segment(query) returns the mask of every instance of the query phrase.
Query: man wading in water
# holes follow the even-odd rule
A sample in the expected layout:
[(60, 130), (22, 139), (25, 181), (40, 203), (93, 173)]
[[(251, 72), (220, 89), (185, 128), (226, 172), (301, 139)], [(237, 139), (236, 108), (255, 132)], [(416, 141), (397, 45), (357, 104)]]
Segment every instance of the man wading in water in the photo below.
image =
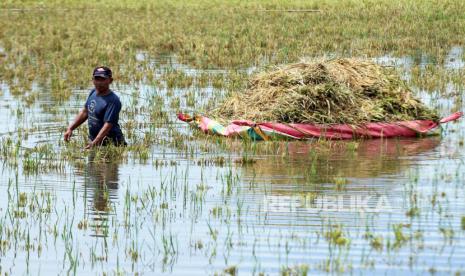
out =
[(78, 127), (88, 119), (89, 137), (89, 143), (85, 149), (89, 149), (95, 146), (106, 145), (110, 143), (118, 146), (126, 144), (122, 131), (118, 123), (121, 104), (119, 98), (109, 87), (113, 80), (112, 76), (112, 72), (110, 68), (103, 66), (95, 68), (93, 72), (93, 83), (96, 89), (92, 89), (83, 108), (76, 117), (74, 121), (68, 128), (64, 135), (64, 140), (69, 141), (72, 135), (72, 131)]

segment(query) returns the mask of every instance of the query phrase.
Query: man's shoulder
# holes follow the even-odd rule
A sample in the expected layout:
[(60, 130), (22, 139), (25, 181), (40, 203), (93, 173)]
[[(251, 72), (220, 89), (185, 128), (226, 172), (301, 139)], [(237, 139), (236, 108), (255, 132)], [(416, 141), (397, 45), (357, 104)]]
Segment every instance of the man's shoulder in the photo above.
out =
[(110, 93), (111, 100), (117, 102), (121, 103), (119, 96), (118, 96), (114, 90), (111, 90), (111, 95)]
[(88, 97), (95, 95), (96, 90), (95, 89), (91, 89), (89, 92)]
[(91, 89), (88, 94), (87, 99), (88, 102), (91, 98), (95, 97), (95, 89)]

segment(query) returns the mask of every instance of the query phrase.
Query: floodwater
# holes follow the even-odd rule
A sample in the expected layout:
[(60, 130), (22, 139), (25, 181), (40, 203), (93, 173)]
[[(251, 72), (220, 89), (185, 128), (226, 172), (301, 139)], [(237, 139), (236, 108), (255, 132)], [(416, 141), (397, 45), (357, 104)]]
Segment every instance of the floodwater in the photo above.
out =
[[(322, 146), (315, 142), (286, 141), (255, 143), (247, 154), (254, 162), (240, 163), (245, 145), (243, 141), (229, 141), (229, 148), (213, 144), (214, 151), (202, 150), (202, 144), (216, 143), (201, 137), (184, 143), (193, 150), (180, 149), (169, 143), (156, 144), (148, 149), (149, 158), (141, 159), (135, 154), (128, 154), (127, 158), (105, 162), (91, 154), (73, 157), (58, 163), (58, 168), (41, 170), (30, 173), (21, 157), (15, 165), (12, 156), (2, 156), (0, 181), (0, 271), (9, 274), (77, 274), (129, 273), (152, 274), (163, 273), (201, 275), (218, 273), (265, 274), (291, 273), (302, 274), (348, 273), (361, 274), (420, 274), (429, 273), (450, 274), (465, 271), (465, 225), (464, 120), (442, 126), (439, 136), (410, 139), (383, 139), (352, 142), (342, 141)], [(0, 129), (2, 144), (8, 136), (14, 141), (21, 140), (20, 152), (38, 145), (50, 145), (55, 152), (60, 152), (63, 129), (82, 105), (87, 95), (87, 90), (75, 90), (70, 100), (61, 103), (49, 96), (49, 90), (37, 87), (39, 97), (30, 107), (12, 94), (4, 81), (0, 93)], [(439, 107), (442, 116), (463, 109), (463, 88), (448, 84), (448, 88), (459, 91), (450, 97), (441, 96), (439, 91), (416, 91), (428, 105)], [(139, 129), (143, 132), (150, 130), (162, 139), (171, 140), (169, 128), (189, 136), (195, 132), (188, 125), (175, 121), (175, 109), (166, 104), (163, 108), (169, 117), (169, 123)], [(188, 93), (189, 89), (178, 89), (172, 94), (166, 89), (142, 83), (137, 88), (141, 98), (156, 94), (166, 99)], [(148, 103), (130, 96), (135, 87), (116, 86), (124, 105), (143, 105)], [(452, 48), (446, 70), (462, 70), (461, 48)], [(413, 61), (409, 58), (397, 59), (382, 57), (377, 61), (407, 70)], [(165, 60), (162, 68), (171, 67), (194, 75), (200, 72)], [(200, 96), (215, 93), (211, 86), (195, 90)], [(182, 99), (179, 107), (188, 108)], [(143, 121), (145, 116), (140, 115), (134, 118)], [(122, 112), (123, 127), (127, 119)]]

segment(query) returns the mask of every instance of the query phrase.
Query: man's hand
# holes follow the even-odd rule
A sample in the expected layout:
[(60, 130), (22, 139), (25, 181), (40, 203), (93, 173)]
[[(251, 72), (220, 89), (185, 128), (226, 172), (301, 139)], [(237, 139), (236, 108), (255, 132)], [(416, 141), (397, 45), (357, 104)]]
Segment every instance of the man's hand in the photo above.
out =
[(85, 148), (86, 150), (90, 149), (94, 147), (94, 142), (89, 142)]
[(64, 136), (64, 141), (67, 142), (69, 141), (72, 135), (72, 130), (69, 128), (68, 128), (65, 133)]
[(86, 121), (88, 117), (88, 113), (86, 108), (84, 107), (79, 113), (76, 117), (74, 121), (67, 129), (64, 135), (64, 139), (67, 143), (69, 141), (72, 135), (72, 131), (78, 127), (85, 121)]
[(95, 139), (88, 144), (85, 148), (86, 149), (90, 149), (96, 146), (101, 146), (105, 138), (110, 131), (113, 125), (111, 123), (107, 122), (106, 121), (104, 125), (102, 128)]

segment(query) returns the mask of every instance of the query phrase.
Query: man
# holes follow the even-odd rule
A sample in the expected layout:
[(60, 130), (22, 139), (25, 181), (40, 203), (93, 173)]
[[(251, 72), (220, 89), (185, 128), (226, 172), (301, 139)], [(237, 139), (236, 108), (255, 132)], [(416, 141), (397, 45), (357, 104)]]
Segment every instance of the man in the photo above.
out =
[(126, 143), (118, 121), (121, 108), (121, 103), (118, 96), (109, 88), (113, 80), (112, 76), (112, 72), (110, 68), (103, 66), (95, 68), (93, 72), (93, 83), (96, 89), (92, 89), (83, 108), (76, 117), (74, 121), (68, 128), (64, 135), (64, 140), (69, 141), (72, 135), (73, 130), (80, 126), (84, 122), (88, 119), (89, 137), (89, 143), (85, 149), (89, 149), (95, 146), (105, 145), (109, 143), (116, 145), (126, 145)]

